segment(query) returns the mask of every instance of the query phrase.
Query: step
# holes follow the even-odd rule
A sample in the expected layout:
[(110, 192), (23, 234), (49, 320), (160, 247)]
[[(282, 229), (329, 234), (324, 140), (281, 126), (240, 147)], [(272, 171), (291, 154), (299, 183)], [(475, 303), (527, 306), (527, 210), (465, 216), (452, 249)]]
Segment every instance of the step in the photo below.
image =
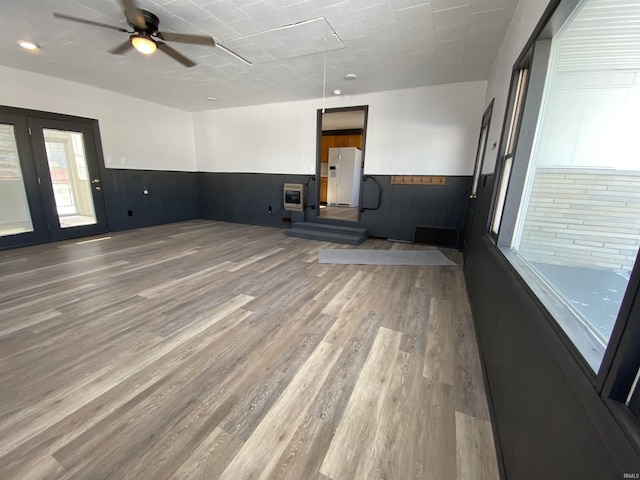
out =
[(348, 226), (330, 224), (311, 222), (294, 222), (292, 225), (292, 229), (316, 230), (326, 232), (331, 232), (339, 234), (366, 235), (367, 231), (365, 228)]
[(301, 238), (338, 243), (357, 245), (363, 242), (367, 237), (367, 230), (359, 227), (348, 227), (336, 225), (324, 224), (309, 222), (297, 222), (292, 225), (292, 228), (286, 231), (285, 235)]

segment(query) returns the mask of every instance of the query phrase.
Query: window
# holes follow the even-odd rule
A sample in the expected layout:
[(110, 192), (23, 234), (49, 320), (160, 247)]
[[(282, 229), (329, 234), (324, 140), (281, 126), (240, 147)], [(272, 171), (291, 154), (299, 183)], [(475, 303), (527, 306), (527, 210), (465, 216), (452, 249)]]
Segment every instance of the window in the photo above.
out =
[(548, 312), (553, 326), (591, 380), (609, 409), (631, 433), (630, 438), (640, 438), (640, 304), (640, 265), (637, 258), (640, 244), (640, 58), (640, 0), (557, 0), (544, 24), (539, 27), (516, 65), (508, 116), (505, 120), (503, 154), (497, 166), (493, 214), (490, 218), (489, 231), (497, 246)]
[(481, 175), (486, 148), (493, 109), (494, 100), (493, 98), (482, 116), (481, 129), (475, 161), (470, 198), (477, 198), (477, 193), (479, 181)]
[[(620, 25), (630, 12), (603, 0), (588, 0), (553, 40), (544, 96), (537, 125), (537, 136), (530, 159), (511, 246), (567, 306), (569, 313), (558, 315), (558, 321), (593, 369), (597, 372), (615, 322), (640, 245), (640, 145), (637, 133), (640, 129), (640, 41), (625, 38), (625, 27)], [(503, 172), (509, 171), (512, 164), (513, 137), (509, 136)], [(628, 2), (630, 7), (640, 16), (640, 3)], [(619, 41), (629, 42), (627, 48), (621, 50)], [(499, 209), (494, 222), (500, 222)], [(500, 183), (499, 200), (503, 188)]]
[(503, 213), (507, 191), (512, 169), (516, 145), (516, 141), (521, 121), (529, 74), (529, 67), (522, 67), (518, 73), (515, 93), (511, 110), (511, 117), (508, 124), (507, 137), (500, 176), (494, 208), (490, 231), (494, 236), (498, 235)]

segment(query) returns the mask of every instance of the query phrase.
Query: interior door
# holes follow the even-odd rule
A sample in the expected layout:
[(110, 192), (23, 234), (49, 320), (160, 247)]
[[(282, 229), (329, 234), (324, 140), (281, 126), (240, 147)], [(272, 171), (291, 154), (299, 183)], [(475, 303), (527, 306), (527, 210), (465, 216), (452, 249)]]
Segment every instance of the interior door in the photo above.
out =
[(30, 118), (29, 122), (34, 158), (51, 240), (58, 240), (105, 233), (108, 229), (95, 143), (90, 124), (37, 118)]

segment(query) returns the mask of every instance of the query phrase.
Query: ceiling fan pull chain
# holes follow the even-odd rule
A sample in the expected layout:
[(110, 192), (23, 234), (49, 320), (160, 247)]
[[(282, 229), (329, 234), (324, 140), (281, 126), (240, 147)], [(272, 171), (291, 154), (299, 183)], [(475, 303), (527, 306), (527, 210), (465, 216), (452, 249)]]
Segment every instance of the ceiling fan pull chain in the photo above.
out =
[[(322, 103), (322, 113), (325, 113), (325, 106), (326, 86), (326, 52), (323, 54), (324, 58), (323, 79), (323, 84)], [(326, 41), (326, 36), (325, 39)]]

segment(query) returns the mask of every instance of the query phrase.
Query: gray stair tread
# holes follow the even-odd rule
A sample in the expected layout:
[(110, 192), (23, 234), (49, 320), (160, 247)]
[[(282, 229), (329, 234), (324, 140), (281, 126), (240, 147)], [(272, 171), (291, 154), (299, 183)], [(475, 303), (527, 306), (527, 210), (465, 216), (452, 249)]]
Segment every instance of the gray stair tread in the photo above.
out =
[(319, 231), (299, 229), (290, 229), (285, 232), (286, 235), (300, 238), (337, 243), (342, 243), (356, 245), (360, 244), (366, 239), (366, 235), (355, 234), (335, 233)]
[(318, 230), (325, 231), (333, 231), (343, 233), (366, 234), (366, 229), (358, 227), (354, 227), (338, 225), (328, 224), (309, 222), (296, 222), (292, 224), (292, 229)]

